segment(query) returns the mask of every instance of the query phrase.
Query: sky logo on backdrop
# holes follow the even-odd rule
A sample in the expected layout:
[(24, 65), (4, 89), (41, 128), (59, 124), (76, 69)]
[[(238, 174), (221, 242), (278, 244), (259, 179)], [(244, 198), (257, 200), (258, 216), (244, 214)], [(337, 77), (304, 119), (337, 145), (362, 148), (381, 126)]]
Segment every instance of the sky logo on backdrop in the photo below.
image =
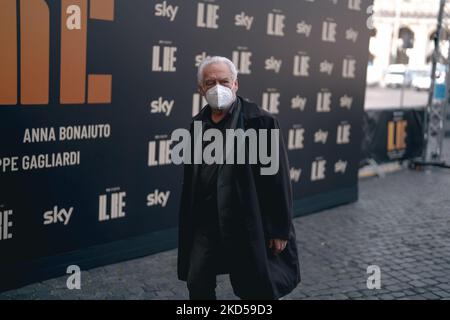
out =
[(63, 208), (59, 210), (58, 206), (54, 206), (53, 210), (52, 210), (45, 212), (43, 216), (44, 220), (44, 225), (47, 225), (61, 223), (65, 226), (68, 225), (69, 222), (71, 218), (73, 211), (74, 207), (71, 207), (67, 210)]
[(166, 0), (161, 3), (157, 3), (155, 6), (155, 16), (168, 18), (172, 23), (175, 19), (178, 12), (179, 7), (168, 4)]

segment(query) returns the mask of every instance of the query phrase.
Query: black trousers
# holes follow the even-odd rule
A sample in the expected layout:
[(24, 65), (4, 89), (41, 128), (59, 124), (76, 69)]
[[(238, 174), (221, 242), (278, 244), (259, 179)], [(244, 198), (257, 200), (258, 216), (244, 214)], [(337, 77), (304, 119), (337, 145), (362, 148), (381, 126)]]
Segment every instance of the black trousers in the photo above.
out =
[(219, 274), (228, 274), (228, 269), (227, 264), (226, 251), (221, 243), (219, 234), (212, 228), (208, 230), (202, 229), (198, 229), (195, 234), (192, 249), (190, 256), (190, 266), (187, 281), (187, 285), (189, 292), (189, 296), (191, 300), (216, 300), (216, 276)]

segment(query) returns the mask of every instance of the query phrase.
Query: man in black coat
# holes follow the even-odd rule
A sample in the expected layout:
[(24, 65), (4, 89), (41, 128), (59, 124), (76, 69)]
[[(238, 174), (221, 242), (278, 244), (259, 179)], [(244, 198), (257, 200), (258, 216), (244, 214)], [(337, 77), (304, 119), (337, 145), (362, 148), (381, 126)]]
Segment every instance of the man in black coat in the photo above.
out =
[[(226, 164), (217, 163), (185, 164), (179, 219), (178, 276), (180, 280), (187, 281), (190, 299), (215, 299), (216, 274), (229, 274), (234, 293), (242, 299), (278, 299), (290, 293), (300, 282), (300, 275), (295, 230), (292, 223), (292, 194), (287, 153), (282, 135), (276, 141), (278, 169), (274, 174), (267, 175), (261, 174), (262, 163)], [(225, 136), (226, 129), (243, 130), (280, 130), (279, 123), (273, 115), (236, 95), (238, 89), (237, 72), (233, 63), (225, 57), (212, 57), (205, 60), (199, 67), (198, 78), (199, 91), (206, 99), (208, 103), (193, 120), (190, 129), (191, 137), (194, 137), (194, 122), (201, 123), (202, 130), (217, 129)], [(268, 146), (269, 151), (273, 141), (266, 137)], [(208, 142), (202, 141), (202, 150), (208, 146)], [(248, 160), (248, 145), (244, 149)], [(258, 135), (258, 146), (261, 139)]]

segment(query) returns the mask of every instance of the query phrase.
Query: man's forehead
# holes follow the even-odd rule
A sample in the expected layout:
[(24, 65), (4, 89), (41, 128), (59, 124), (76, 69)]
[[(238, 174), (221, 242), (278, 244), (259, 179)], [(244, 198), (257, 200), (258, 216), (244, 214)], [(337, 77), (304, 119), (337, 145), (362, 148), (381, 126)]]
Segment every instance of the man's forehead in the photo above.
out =
[(206, 78), (227, 77), (231, 77), (231, 72), (227, 64), (221, 63), (216, 63), (214, 64), (208, 65), (203, 71), (205, 79)]

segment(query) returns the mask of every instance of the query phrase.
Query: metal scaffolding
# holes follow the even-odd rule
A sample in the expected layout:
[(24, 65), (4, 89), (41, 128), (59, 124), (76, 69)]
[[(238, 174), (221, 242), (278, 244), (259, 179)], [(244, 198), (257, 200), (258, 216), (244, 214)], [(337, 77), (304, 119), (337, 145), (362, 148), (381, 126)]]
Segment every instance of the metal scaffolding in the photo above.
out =
[[(424, 149), (422, 157), (422, 161), (428, 164), (432, 164), (438, 165), (442, 164), (442, 153), (443, 141), (445, 137), (445, 123), (447, 120), (447, 112), (449, 96), (450, 72), (447, 66), (446, 79), (445, 83), (437, 84), (436, 73), (438, 61), (442, 60), (442, 51), (440, 46), (442, 36), (447, 32), (443, 32), (443, 23), (447, 10), (446, 11), (447, 0), (440, 0), (440, 4), (437, 25), (437, 30), (434, 39), (434, 51), (432, 57), (432, 63), (431, 84), (428, 101), (425, 114), (424, 123)], [(450, 60), (450, 45), (449, 50), (448, 60)], [(448, 66), (449, 61), (445, 62)]]

